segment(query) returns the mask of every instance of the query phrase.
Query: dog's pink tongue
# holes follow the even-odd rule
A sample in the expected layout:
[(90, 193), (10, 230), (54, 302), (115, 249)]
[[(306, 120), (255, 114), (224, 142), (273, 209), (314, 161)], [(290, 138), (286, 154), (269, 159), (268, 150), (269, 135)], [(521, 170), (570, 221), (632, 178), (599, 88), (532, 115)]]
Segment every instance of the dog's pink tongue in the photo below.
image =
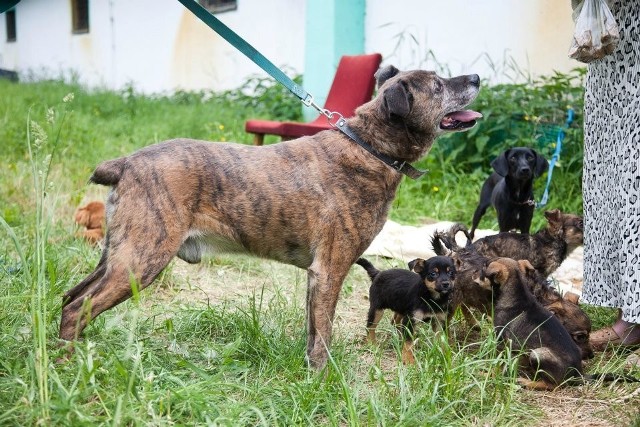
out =
[(467, 122), (481, 118), (482, 114), (478, 112), (471, 110), (464, 110), (460, 111), (456, 111), (448, 114), (446, 117), (462, 122)]

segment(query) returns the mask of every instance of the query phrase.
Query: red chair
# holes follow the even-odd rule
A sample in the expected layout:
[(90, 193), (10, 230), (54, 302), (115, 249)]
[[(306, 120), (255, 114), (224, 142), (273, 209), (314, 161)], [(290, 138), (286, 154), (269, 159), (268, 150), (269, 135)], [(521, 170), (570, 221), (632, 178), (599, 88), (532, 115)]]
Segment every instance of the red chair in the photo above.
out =
[[(357, 107), (371, 100), (375, 85), (374, 74), (378, 69), (382, 59), (381, 55), (377, 53), (368, 55), (344, 56), (340, 59), (336, 73), (325, 103), (324, 108), (330, 111), (342, 114), (345, 118), (353, 116)], [(273, 121), (252, 119), (245, 122), (245, 131), (254, 134), (254, 145), (263, 145), (265, 134), (281, 136), (282, 140), (294, 139), (303, 136), (313, 135), (323, 130), (332, 128), (327, 119), (324, 115), (320, 115), (314, 121), (307, 123)]]

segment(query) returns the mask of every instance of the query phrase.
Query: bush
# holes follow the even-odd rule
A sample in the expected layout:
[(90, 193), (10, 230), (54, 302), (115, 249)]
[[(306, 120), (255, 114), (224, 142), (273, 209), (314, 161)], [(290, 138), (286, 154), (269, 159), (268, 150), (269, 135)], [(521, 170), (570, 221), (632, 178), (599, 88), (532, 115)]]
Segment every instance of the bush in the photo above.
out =
[[(550, 160), (555, 150), (557, 134), (566, 123), (568, 108), (574, 109), (574, 118), (572, 124), (565, 132), (560, 159), (554, 170), (550, 190), (549, 209), (554, 208), (575, 212), (582, 212), (581, 182), (583, 149), (583, 81), (586, 69), (576, 69), (567, 74), (557, 73), (526, 84), (503, 84), (492, 86), (483, 86), (476, 100), (470, 108), (482, 113), (483, 117), (474, 128), (466, 132), (454, 133), (441, 137), (427, 157), (417, 165), (430, 170), (429, 174), (417, 181), (403, 180), (392, 215), (402, 220), (430, 217), (469, 223), (478, 200), (481, 184), (492, 173), (490, 162), (501, 152), (509, 147), (522, 146), (532, 147)], [(536, 181), (535, 192), (536, 200), (540, 200), (546, 181), (546, 174)], [(495, 215), (485, 215), (480, 227), (497, 227)], [(533, 230), (545, 223), (541, 215), (535, 215)]]

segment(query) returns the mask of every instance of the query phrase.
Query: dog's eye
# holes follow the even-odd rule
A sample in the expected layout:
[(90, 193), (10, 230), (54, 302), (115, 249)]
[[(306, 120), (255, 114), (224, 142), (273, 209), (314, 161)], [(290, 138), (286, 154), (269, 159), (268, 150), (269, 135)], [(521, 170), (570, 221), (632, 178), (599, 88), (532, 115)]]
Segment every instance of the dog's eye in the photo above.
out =
[(431, 280), (433, 280), (437, 277), (437, 273), (433, 271), (431, 273), (430, 271), (427, 277)]
[(526, 159), (528, 162), (532, 162), (534, 159), (535, 158), (531, 155), (527, 155), (526, 158)]
[(455, 276), (455, 271), (450, 271), (449, 270), (448, 275), (450, 278), (454, 278)]
[(578, 342), (579, 343), (584, 343), (588, 341), (588, 335), (587, 333), (583, 331), (578, 331), (580, 332), (575, 332), (572, 334), (574, 341)]

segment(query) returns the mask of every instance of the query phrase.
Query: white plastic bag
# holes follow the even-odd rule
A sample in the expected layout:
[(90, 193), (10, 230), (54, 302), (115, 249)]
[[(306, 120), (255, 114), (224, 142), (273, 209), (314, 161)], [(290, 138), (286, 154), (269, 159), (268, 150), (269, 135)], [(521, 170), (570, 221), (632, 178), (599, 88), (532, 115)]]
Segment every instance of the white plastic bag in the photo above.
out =
[(619, 33), (618, 26), (605, 0), (583, 0), (576, 8), (574, 12), (574, 17), (576, 24), (572, 43), (569, 52), (569, 57), (577, 60), (586, 63), (599, 59), (613, 52), (615, 49), (619, 40)]

